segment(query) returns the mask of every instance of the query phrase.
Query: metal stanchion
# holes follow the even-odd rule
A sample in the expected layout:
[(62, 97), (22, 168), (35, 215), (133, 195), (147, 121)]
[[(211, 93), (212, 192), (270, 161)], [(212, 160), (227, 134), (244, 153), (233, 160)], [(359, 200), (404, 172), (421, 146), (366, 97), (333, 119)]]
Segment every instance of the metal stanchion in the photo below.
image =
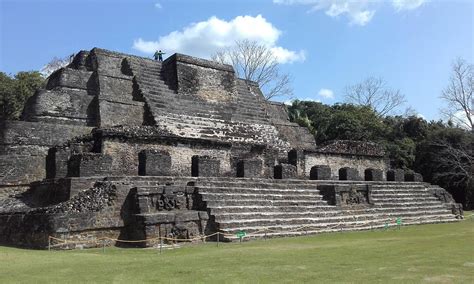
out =
[(220, 234), (221, 233), (217, 232), (217, 247), (219, 247), (219, 242)]
[(103, 253), (105, 253), (105, 240), (103, 240), (102, 243)]
[(51, 251), (51, 237), (48, 236), (48, 251)]
[(163, 239), (160, 237), (160, 248), (159, 251), (161, 255), (162, 253)]

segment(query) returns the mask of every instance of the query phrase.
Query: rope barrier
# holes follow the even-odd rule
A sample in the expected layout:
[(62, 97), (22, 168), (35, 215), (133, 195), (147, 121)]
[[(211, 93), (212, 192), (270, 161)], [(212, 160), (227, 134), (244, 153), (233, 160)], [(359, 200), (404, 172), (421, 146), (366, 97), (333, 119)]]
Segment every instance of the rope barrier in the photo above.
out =
[[(220, 236), (227, 237), (236, 237), (236, 235), (227, 233), (218, 232), (207, 235), (197, 236), (193, 238), (184, 239), (169, 237), (159, 237), (141, 240), (124, 240), (107, 237), (100, 237), (94, 240), (74, 240), (62, 239), (51, 236), (48, 236), (48, 249), (69, 245), (88, 244), (92, 244), (96, 246), (102, 245), (105, 248), (106, 243), (110, 244), (111, 242), (120, 243), (160, 243), (160, 252), (164, 241), (171, 241), (173, 244), (177, 242), (191, 242), (199, 240), (205, 242), (206, 239), (217, 235), (217, 247)], [(384, 218), (386, 219), (370, 220), (356, 221), (358, 224), (349, 228), (350, 229), (368, 228), (370, 225), (370, 229), (377, 228), (387, 228), (395, 226), (402, 226), (401, 220), (396, 219), (396, 223), (392, 223), (394, 218)], [(253, 237), (262, 237), (262, 233), (265, 240), (268, 236), (268, 234), (277, 233), (300, 233), (303, 229), (307, 235), (308, 228), (314, 228), (314, 225), (304, 225), (287, 231), (268, 228), (264, 228), (248, 234), (238, 239)], [(332, 226), (317, 229), (320, 231), (330, 231), (338, 228), (342, 231), (348, 228), (344, 228), (344, 224), (342, 221)], [(409, 222), (410, 223), (427, 219), (423, 217), (412, 218), (414, 217), (405, 217), (405, 223)], [(51, 242), (59, 242), (54, 244)]]

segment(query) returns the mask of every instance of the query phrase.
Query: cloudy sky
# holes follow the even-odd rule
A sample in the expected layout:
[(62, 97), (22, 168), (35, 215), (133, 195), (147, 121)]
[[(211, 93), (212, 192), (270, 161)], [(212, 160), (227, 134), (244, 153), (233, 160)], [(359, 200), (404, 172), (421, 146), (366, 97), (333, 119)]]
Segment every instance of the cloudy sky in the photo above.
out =
[(12, 74), (24, 70), (38, 70), (55, 56), (64, 57), (80, 50), (98, 47), (144, 56), (151, 56), (156, 49), (161, 49), (169, 55), (178, 52), (206, 58), (221, 48), (231, 46), (237, 39), (251, 39), (266, 45), (272, 50), (286, 72), (291, 74), (295, 98), (317, 100), (330, 104), (343, 100), (345, 86), (356, 83), (370, 76), (384, 77), (390, 87), (401, 90), (408, 100), (406, 107), (410, 106), (427, 119), (438, 119), (442, 102), (438, 97), (448, 82), (451, 62), (457, 57), (462, 57), (474, 63), (474, 1), (464, 0), (444, 1), (408, 0), (255, 0), (227, 1), (223, 0), (201, 1), (95, 0), (34, 0), (0, 0), (0, 71)]

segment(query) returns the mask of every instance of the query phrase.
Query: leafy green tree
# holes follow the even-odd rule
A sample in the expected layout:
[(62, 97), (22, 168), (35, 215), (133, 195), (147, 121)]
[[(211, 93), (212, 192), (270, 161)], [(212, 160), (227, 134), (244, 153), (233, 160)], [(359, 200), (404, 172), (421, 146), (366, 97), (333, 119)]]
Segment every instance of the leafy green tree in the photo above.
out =
[(28, 72), (18, 72), (13, 78), (0, 71), (0, 117), (9, 120), (16, 120), (20, 118), (23, 109), (26, 102), (35, 92), (39, 88), (43, 86), (44, 80), (39, 72), (33, 71)]
[(350, 104), (338, 104), (331, 106), (325, 105), (319, 102), (303, 101), (294, 101), (292, 105), (288, 107), (291, 121), (298, 123), (301, 126), (305, 126), (309, 128), (311, 132), (315, 135), (317, 143), (323, 143), (332, 140), (342, 139), (343, 140), (376, 140), (386, 131), (382, 121), (371, 108), (363, 106), (357, 106)]

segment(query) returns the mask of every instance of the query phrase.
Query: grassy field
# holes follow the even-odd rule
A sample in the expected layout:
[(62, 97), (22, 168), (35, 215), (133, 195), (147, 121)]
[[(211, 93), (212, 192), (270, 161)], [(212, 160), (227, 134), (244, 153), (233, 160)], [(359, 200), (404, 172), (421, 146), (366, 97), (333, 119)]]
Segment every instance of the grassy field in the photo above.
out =
[(416, 283), (422, 282), (445, 283), (474, 283), (474, 218), (457, 223), (402, 227), (401, 230), (373, 231), (324, 234), (313, 236), (293, 238), (285, 238), (240, 243), (221, 244), (217, 248), (215, 243), (188, 246), (172, 250), (166, 250), (160, 255), (156, 249), (129, 249), (107, 248), (105, 253), (100, 249), (65, 251), (39, 251), (0, 247), (0, 283), (10, 283), (14, 282), (33, 283), (43, 282), (54, 283), (94, 282), (135, 283), (147, 282), (158, 283), (255, 283), (284, 282), (288, 283), (315, 282), (326, 283), (330, 282), (361, 283), (379, 282)]

